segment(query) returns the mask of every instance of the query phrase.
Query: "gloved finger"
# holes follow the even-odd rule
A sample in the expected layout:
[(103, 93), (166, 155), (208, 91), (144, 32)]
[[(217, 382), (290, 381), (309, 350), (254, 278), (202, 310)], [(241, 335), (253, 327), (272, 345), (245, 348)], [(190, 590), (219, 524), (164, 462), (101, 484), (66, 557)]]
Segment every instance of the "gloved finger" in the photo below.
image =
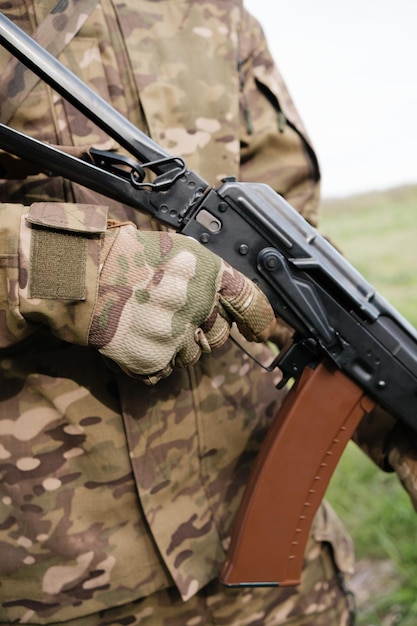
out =
[(217, 305), (213, 309), (211, 314), (201, 325), (196, 336), (196, 339), (201, 346), (203, 351), (210, 351), (220, 347), (225, 343), (229, 336), (232, 320), (230, 320), (227, 312)]
[(230, 317), (235, 320), (240, 331), (249, 341), (266, 341), (272, 334), (276, 325), (276, 319), (273, 310), (266, 297), (256, 285), (242, 274), (235, 269), (225, 264), (219, 292), (220, 294), (219, 304), (223, 307)]
[(274, 327), (268, 339), (280, 349), (281, 349), (290, 341), (291, 341), (294, 334), (294, 330), (287, 324), (283, 320), (276, 318)]
[(219, 315), (216, 308), (213, 313), (208, 322), (203, 324), (203, 328), (197, 328), (193, 335), (189, 334), (182, 348), (178, 350), (176, 357), (163, 369), (151, 375), (139, 376), (146, 384), (155, 384), (172, 373), (174, 366), (184, 367), (188, 367), (196, 363), (199, 359), (202, 353), (208, 353), (224, 344), (229, 337), (230, 329), (230, 325), (225, 318)]
[(176, 360), (176, 364), (183, 367), (195, 364), (203, 353), (209, 353), (223, 345), (229, 337), (230, 331), (230, 322), (219, 314), (217, 307), (216, 307), (209, 318), (200, 327), (196, 329), (193, 336), (189, 336), (187, 341), (179, 351)]

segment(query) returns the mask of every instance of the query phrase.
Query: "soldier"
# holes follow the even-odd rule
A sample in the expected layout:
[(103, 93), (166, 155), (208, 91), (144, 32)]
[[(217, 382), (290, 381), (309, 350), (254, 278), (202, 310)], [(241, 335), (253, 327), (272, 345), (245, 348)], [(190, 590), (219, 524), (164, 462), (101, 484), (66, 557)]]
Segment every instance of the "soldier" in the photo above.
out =
[[(232, 321), (247, 338), (261, 342), (272, 335), (280, 346), (290, 331), (276, 324), (267, 301), (249, 281), (196, 243), (166, 231), (133, 210), (3, 154), (0, 216), (2, 272), (0, 450), (0, 623), (53, 624), (64, 622), (81, 626), (112, 624), (170, 625), (249, 624), (347, 625), (353, 623), (352, 597), (344, 581), (353, 568), (352, 544), (342, 525), (325, 502), (317, 514), (307, 549), (302, 581), (298, 589), (223, 589), (217, 578), (230, 538), (231, 526), (252, 463), (283, 395), (274, 388), (276, 373), (265, 373), (227, 340)], [(134, 123), (216, 186), (224, 175), (268, 183), (291, 202), (312, 224), (316, 225), (320, 173), (311, 143), (267, 48), (260, 27), (237, 0), (191, 0), (183, 2), (144, 0), (86, 2), (74, 20), (77, 2), (38, 1), (0, 3), (3, 12), (36, 38), (45, 24), (57, 31), (52, 44), (62, 43), (61, 60)], [(91, 123), (39, 81), (25, 94), (21, 68), (1, 49), (0, 64), (3, 78), (8, 75), (2, 116), (11, 102), (10, 124), (38, 138), (83, 154), (93, 145), (118, 149)], [(265, 347), (258, 345), (254, 352), (262, 356)]]

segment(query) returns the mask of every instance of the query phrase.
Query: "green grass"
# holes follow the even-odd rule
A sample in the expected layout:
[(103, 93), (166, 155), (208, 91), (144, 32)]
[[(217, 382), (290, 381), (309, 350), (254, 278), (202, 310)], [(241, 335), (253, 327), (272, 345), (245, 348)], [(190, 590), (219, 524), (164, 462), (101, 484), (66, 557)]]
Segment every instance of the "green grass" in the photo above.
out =
[[(344, 521), (355, 542), (358, 563), (367, 563), (376, 580), (383, 565), (389, 562), (391, 566), (389, 579), (381, 575), (375, 588), (359, 606), (358, 624), (362, 626), (417, 626), (417, 518), (409, 499), (395, 475), (383, 473), (351, 442), (346, 450), (333, 477), (326, 496)], [(416, 249), (417, 227), (417, 185), (403, 187), (380, 193), (372, 193), (344, 199), (324, 201), (320, 231), (336, 243), (347, 258), (381, 294), (391, 302), (413, 325), (417, 327), (417, 253)]]
[(417, 326), (417, 185), (397, 188), (381, 193), (372, 193), (334, 201), (329, 200), (323, 203), (322, 217), (320, 231), (331, 238), (342, 250), (346, 257), (382, 295), (386, 297), (413, 325)]

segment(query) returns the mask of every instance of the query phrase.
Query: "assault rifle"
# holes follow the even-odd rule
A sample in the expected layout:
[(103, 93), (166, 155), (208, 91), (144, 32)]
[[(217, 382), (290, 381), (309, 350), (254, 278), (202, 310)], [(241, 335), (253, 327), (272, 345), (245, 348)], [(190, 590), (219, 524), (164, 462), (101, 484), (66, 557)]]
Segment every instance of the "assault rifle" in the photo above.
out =
[[(259, 285), (269, 299), (277, 316), (286, 321), (295, 331), (294, 339), (268, 367), (282, 370), (284, 385), (290, 378), (295, 380), (264, 442), (252, 472), (236, 519), (229, 551), (220, 577), (226, 585), (294, 585), (299, 583), (304, 552), (312, 520), (343, 450), (362, 417), (377, 403), (417, 432), (417, 334), (415, 329), (313, 228), (281, 197), (265, 184), (242, 184), (230, 177), (217, 189), (212, 188), (180, 158), (171, 156), (116, 111), (5, 17), (0, 14), (0, 43), (128, 151), (132, 157), (119, 156), (110, 152), (92, 151), (95, 163), (86, 162), (4, 126), (0, 125), (0, 147), (13, 154), (42, 164), (45, 169), (147, 213), (180, 233), (193, 237), (219, 255)], [(154, 173), (153, 183), (145, 179), (147, 169)]]

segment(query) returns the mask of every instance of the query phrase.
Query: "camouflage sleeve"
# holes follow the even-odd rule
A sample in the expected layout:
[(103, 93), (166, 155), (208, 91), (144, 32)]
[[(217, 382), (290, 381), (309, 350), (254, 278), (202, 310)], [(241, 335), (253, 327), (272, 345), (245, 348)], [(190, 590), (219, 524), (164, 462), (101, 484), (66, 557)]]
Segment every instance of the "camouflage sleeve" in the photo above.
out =
[(271, 55), (262, 30), (258, 22), (244, 11), (240, 37), (240, 78), (241, 92), (240, 96), (241, 116), (241, 169), (240, 176), (242, 180), (267, 183), (290, 202), (312, 224), (317, 227), (320, 183), (320, 172), (318, 162), (310, 139), (285, 83)]
[(0, 327), (1, 331), (1, 347), (6, 347), (20, 341), (37, 330), (40, 324), (49, 325), (61, 338), (78, 343), (86, 343), (98, 285), (98, 265), (102, 234), (106, 228), (107, 208), (99, 206), (87, 206), (53, 203), (40, 203), (33, 205), (31, 209), (22, 205), (5, 203), (0, 205), (0, 240), (2, 311)]
[(40, 202), (32, 205), (21, 217), (19, 239), (19, 313), (33, 324), (48, 325), (57, 336), (69, 342), (84, 345), (88, 345), (88, 335), (98, 290), (100, 252), (104, 235), (107, 227), (107, 207), (99, 205), (88, 205), (48, 202)]

